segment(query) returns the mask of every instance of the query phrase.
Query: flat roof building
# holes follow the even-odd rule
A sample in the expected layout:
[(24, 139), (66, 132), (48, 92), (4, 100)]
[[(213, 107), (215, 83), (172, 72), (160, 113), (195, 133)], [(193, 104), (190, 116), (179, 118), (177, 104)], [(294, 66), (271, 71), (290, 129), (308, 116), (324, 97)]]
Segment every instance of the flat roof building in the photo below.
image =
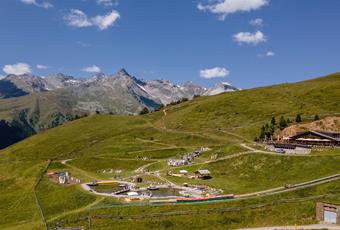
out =
[(340, 205), (338, 204), (334, 204), (321, 202), (317, 202), (316, 207), (316, 219), (321, 222), (329, 224), (335, 224), (340, 225)]

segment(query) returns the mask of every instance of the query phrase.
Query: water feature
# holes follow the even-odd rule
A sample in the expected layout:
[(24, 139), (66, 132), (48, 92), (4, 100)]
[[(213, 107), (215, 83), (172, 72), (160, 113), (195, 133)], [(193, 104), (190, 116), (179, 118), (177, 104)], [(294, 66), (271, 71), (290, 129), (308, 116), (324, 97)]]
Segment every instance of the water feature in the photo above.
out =
[[(151, 190), (143, 189), (135, 191), (136, 192), (141, 196), (150, 197), (173, 197), (177, 196), (178, 197), (182, 197), (182, 195), (180, 193), (181, 190), (176, 188), (159, 188), (155, 190)], [(120, 195), (127, 195), (127, 192), (123, 192), (125, 193), (121, 193)]]

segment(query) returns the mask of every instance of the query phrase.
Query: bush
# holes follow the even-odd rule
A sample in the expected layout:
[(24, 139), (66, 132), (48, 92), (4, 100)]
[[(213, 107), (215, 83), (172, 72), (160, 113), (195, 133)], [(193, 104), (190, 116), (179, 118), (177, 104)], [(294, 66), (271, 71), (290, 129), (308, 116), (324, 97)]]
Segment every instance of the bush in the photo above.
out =
[(298, 123), (302, 122), (302, 119), (300, 114), (299, 113), (296, 117), (295, 121)]
[(275, 117), (272, 117), (271, 121), (271, 125), (275, 126), (276, 125), (276, 121)]
[(148, 114), (149, 112), (148, 108), (144, 107), (142, 111), (141, 110), (140, 115)]
[(288, 126), (287, 122), (283, 116), (281, 116), (280, 119), (279, 126), (281, 130), (282, 130)]

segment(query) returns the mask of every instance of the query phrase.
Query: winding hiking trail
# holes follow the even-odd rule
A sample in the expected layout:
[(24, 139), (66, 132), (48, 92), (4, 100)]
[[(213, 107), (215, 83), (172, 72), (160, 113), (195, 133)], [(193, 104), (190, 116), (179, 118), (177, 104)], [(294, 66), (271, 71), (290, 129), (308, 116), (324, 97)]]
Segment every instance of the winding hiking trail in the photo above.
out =
[(146, 168), (154, 164), (161, 162), (161, 160), (153, 162), (147, 164), (140, 167), (133, 171), (136, 173), (144, 173), (145, 172), (145, 168)]
[(100, 197), (98, 196), (94, 202), (88, 204), (88, 205), (81, 207), (77, 209), (71, 210), (58, 215), (52, 217), (47, 220), (47, 222), (51, 222), (53, 221), (69, 215), (79, 213), (88, 209), (89, 209), (94, 206), (98, 204), (104, 200), (106, 198), (104, 197)]
[(164, 129), (167, 129), (165, 121), (166, 115), (167, 117), (167, 113), (166, 109), (163, 109), (163, 114), (162, 118), (163, 126)]
[(271, 189), (255, 192), (245, 194), (237, 195), (236, 194), (235, 198), (242, 199), (247, 199), (255, 197), (272, 195), (280, 193), (287, 192), (314, 186), (326, 183), (340, 179), (340, 174), (336, 174), (329, 176), (320, 178), (308, 181), (303, 182), (298, 184), (294, 184), (290, 186), (287, 187), (283, 186)]

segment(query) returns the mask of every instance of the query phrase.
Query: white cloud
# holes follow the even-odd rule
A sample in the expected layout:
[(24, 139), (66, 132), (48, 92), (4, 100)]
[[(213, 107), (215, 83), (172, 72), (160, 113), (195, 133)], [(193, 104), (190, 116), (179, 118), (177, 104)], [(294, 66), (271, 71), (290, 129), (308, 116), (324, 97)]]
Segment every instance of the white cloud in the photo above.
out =
[(276, 55), (275, 52), (271, 51), (267, 51), (266, 53), (262, 53), (258, 55), (259, 58), (272, 57)]
[(0, 80), (4, 79), (5, 77), (6, 76), (0, 75)]
[(22, 3), (30, 5), (34, 5), (38, 7), (45, 8), (43, 9), (48, 9), (54, 7), (53, 4), (48, 1), (45, 1), (39, 2), (36, 0), (21, 0)]
[(76, 9), (71, 9), (69, 14), (65, 15), (64, 18), (65, 22), (69, 25), (73, 27), (77, 27), (79, 28), (92, 26), (92, 24), (85, 13), (80, 10)]
[(215, 78), (228, 76), (230, 73), (230, 71), (225, 68), (218, 67), (214, 67), (216, 68), (204, 69), (200, 70), (200, 76), (204, 78), (209, 79)]
[(116, 20), (120, 19), (120, 15), (117, 11), (113, 10), (109, 13), (105, 15), (102, 16), (100, 15), (90, 18), (82, 11), (78, 9), (71, 9), (70, 13), (64, 16), (64, 21), (69, 25), (73, 27), (81, 28), (95, 26), (99, 28), (99, 30), (104, 30), (108, 28), (114, 24)]
[(43, 65), (39, 64), (35, 66), (37, 67), (35, 68), (42, 70), (47, 69), (50, 67)]
[(228, 15), (231, 14), (238, 12), (245, 12), (249, 11), (256, 10), (268, 4), (270, 0), (211, 0), (205, 5), (201, 3), (200, 2), (197, 6), (198, 9), (204, 11), (208, 11), (214, 14), (219, 14), (222, 20)]
[(97, 66), (95, 65), (91, 65), (93, 66), (86, 67), (82, 69), (82, 71), (90, 73), (97, 73), (101, 72), (101, 69)]
[(275, 56), (275, 53), (272, 51), (268, 51), (266, 54), (267, 57), (270, 57)]
[(256, 45), (260, 43), (266, 42), (267, 40), (266, 36), (260, 31), (257, 31), (253, 33), (249, 32), (241, 32), (234, 35), (233, 34), (234, 41), (238, 42), (240, 44), (244, 44), (242, 43)]
[(118, 0), (96, 0), (96, 1), (98, 5), (102, 5), (106, 7), (116, 5), (114, 6), (118, 5)]
[(255, 18), (257, 19), (250, 20), (249, 23), (251, 25), (258, 28), (263, 27), (263, 19), (259, 18)]
[(19, 63), (11, 65), (6, 65), (3, 67), (3, 71), (7, 74), (11, 74), (20, 75), (30, 73), (32, 72), (31, 69), (30, 65), (29, 65), (25, 63)]
[(119, 18), (120, 18), (120, 14), (117, 11), (113, 10), (109, 14), (102, 16), (97, 16), (92, 18), (92, 20), (93, 24), (99, 28), (100, 30), (104, 30), (113, 25), (115, 21)]

